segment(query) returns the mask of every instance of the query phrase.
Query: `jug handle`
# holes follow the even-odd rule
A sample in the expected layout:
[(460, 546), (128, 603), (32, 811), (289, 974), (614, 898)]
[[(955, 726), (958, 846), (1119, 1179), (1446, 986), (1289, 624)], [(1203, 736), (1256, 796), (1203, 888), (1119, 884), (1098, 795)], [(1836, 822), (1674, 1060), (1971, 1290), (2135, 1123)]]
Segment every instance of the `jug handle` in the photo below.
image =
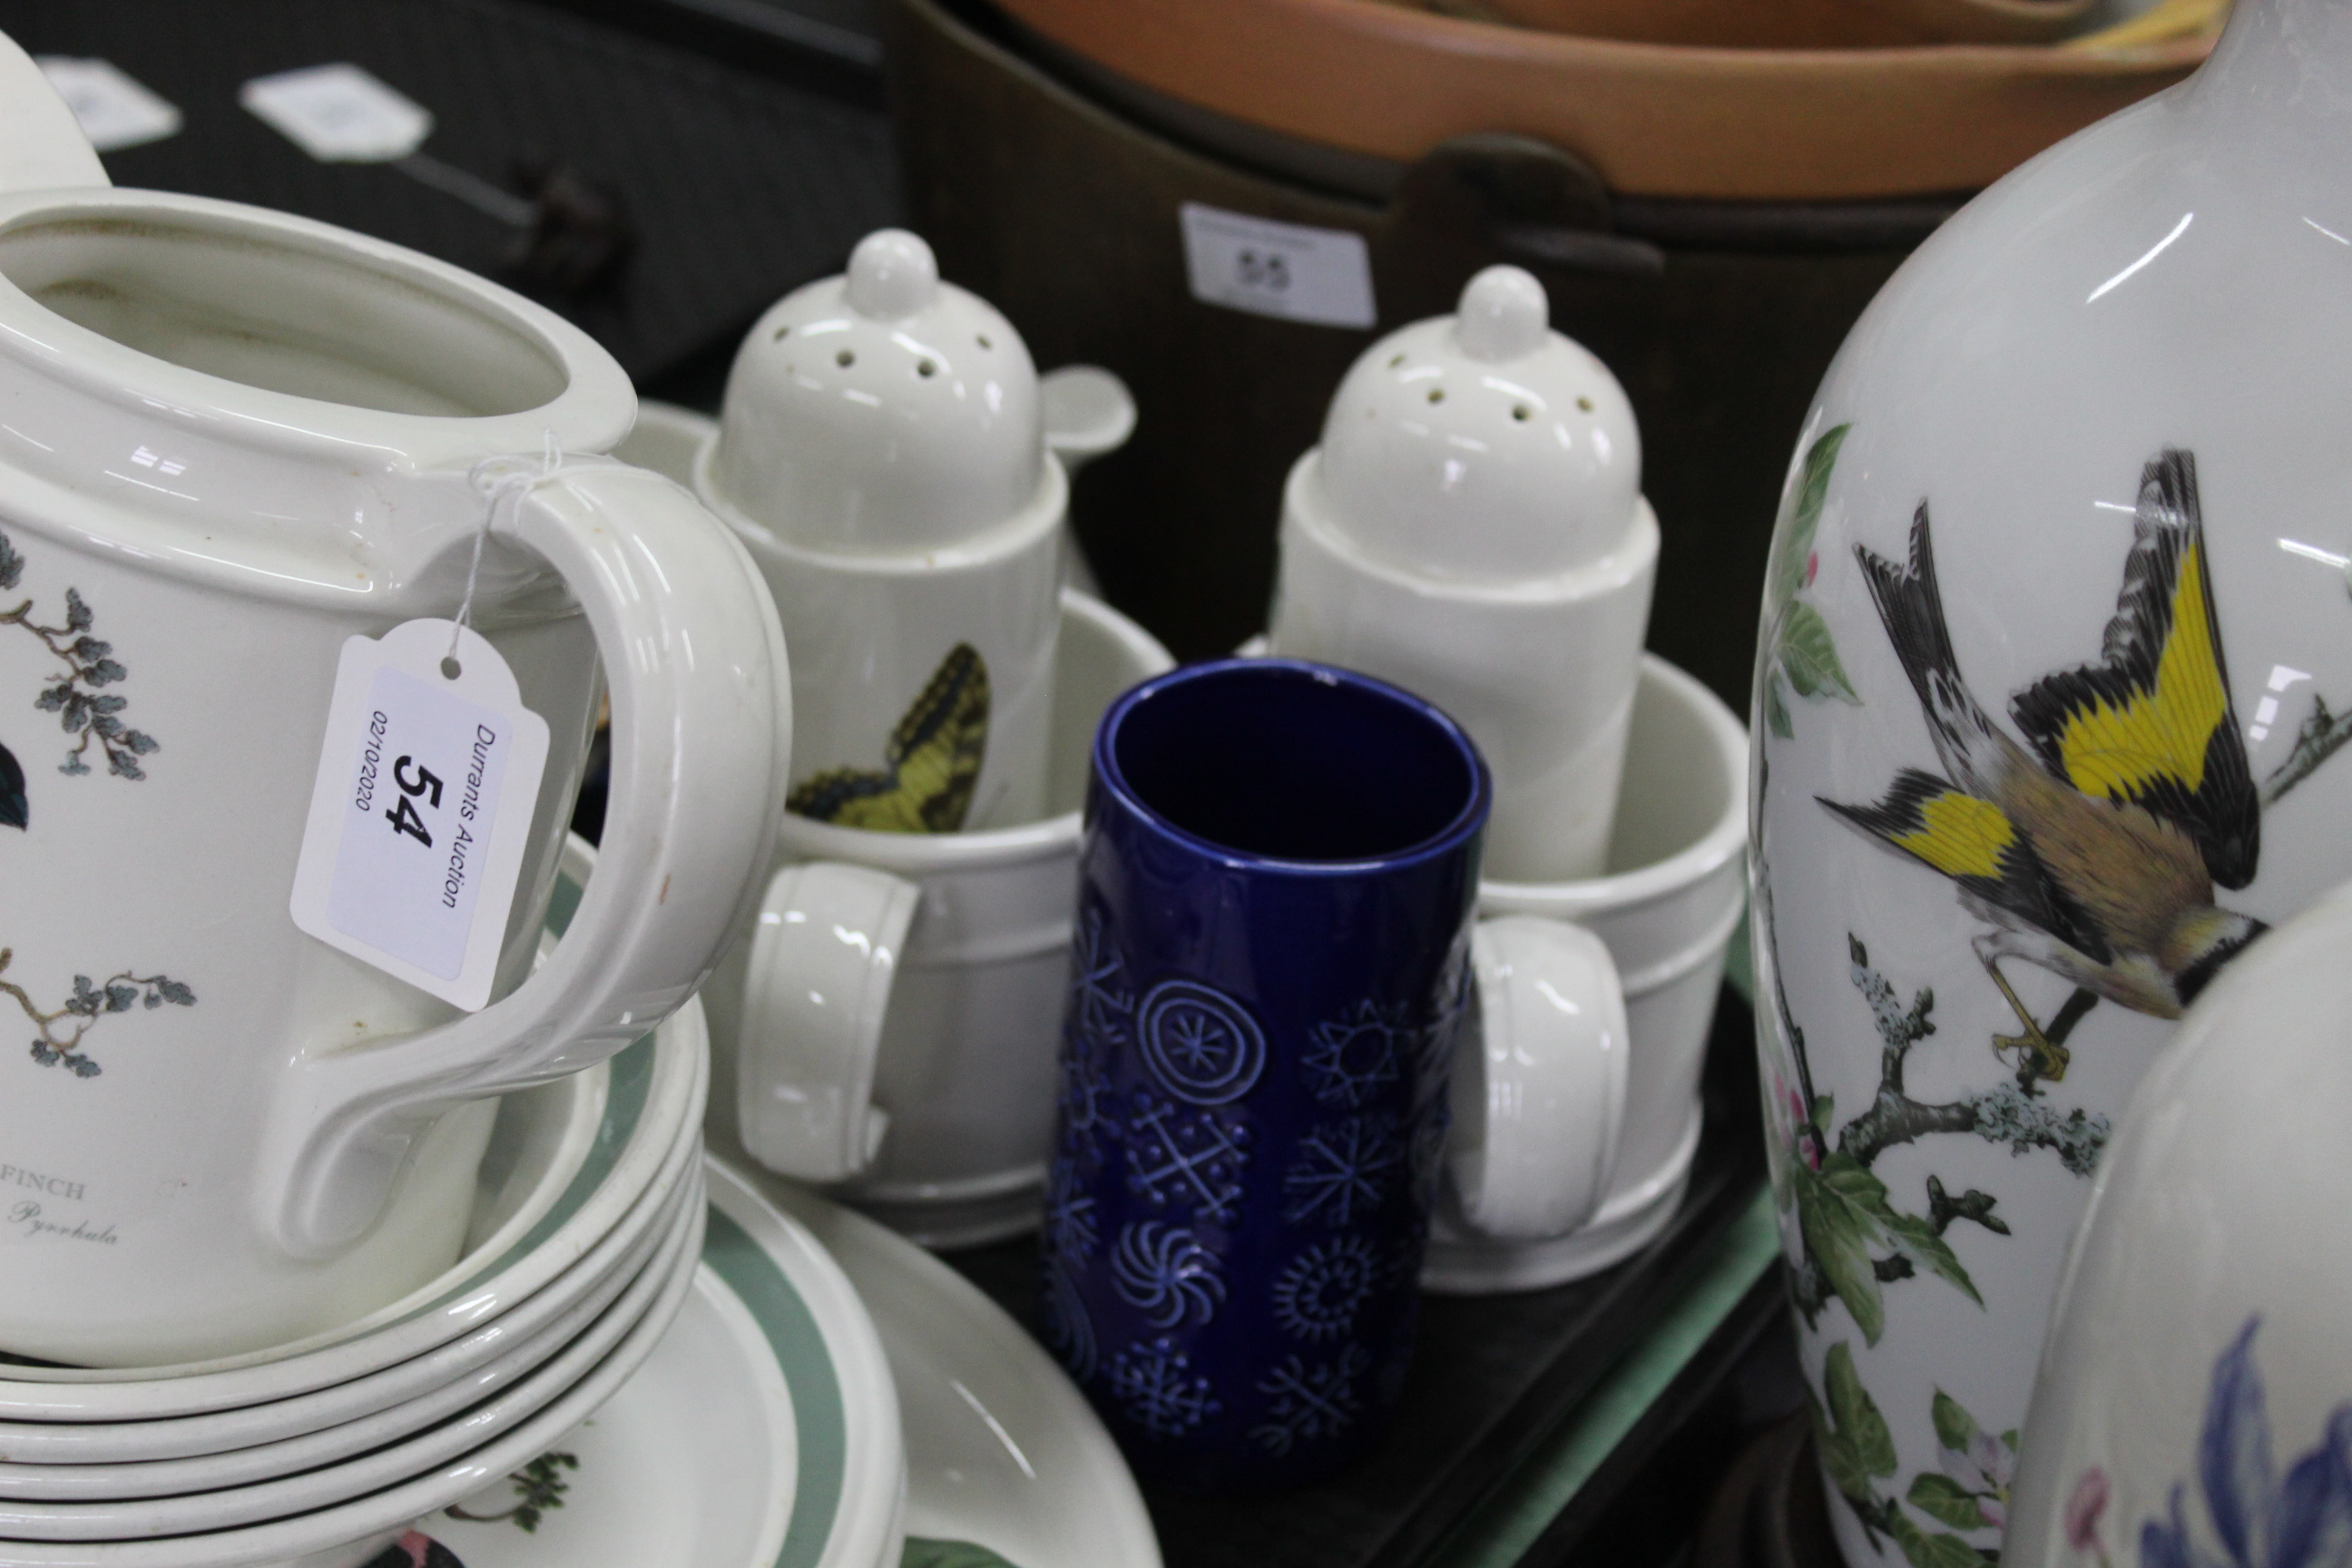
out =
[(8, 37), (0, 34), (0, 193), (62, 187), (110, 186), (110, 180), (68, 105), (31, 58)]
[(408, 1037), (299, 1058), (284, 1074), (262, 1152), (259, 1191), (263, 1233), (296, 1258), (331, 1257), (362, 1237), (379, 1216), (419, 1134), (448, 1105), (561, 1076), (612, 1056), (657, 1026), (698, 990), (761, 890), (786, 793), (791, 724), (790, 689), (782, 634), (764, 579), (734, 535), (670, 479), (605, 459), (572, 459), (506, 512), (515, 540), (550, 562), (582, 603), (607, 673), (613, 710), (610, 804), (594, 873), (562, 941), (513, 993), (481, 1011)]

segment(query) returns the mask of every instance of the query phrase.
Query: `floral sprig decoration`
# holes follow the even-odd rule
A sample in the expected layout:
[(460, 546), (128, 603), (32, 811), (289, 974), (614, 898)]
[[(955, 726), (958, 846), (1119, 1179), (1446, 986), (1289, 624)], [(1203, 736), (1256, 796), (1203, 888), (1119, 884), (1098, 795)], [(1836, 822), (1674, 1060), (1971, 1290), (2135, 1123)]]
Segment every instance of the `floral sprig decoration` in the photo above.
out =
[[(95, 744), (113, 774), (135, 782), (147, 777), (135, 758), (157, 752), (160, 743), (144, 731), (129, 727), (121, 717), (128, 701), (121, 694), (103, 689), (125, 679), (128, 670), (113, 656), (113, 645), (92, 635), (95, 613), (74, 587), (66, 590), (64, 624), (51, 626), (34, 620), (34, 600), (29, 597), (0, 616), (0, 626), (17, 626), (39, 639), (64, 668), (61, 676), (39, 692), (34, 702), (37, 710), (58, 714), (62, 730), (78, 738), (58, 770), (70, 776), (91, 773), (87, 755)], [(15, 590), (20, 582), (26, 563), (5, 534), (0, 532), (0, 591)]]
[[(142, 1004), (150, 1010), (165, 1005), (194, 1006), (197, 1000), (192, 986), (162, 974), (140, 975), (125, 969), (96, 984), (86, 974), (76, 974), (72, 994), (57, 1009), (42, 1010), (22, 986), (0, 977), (0, 994), (13, 997), (40, 1032), (31, 1044), (30, 1056), (41, 1066), (61, 1067), (81, 1079), (98, 1077), (102, 1069), (81, 1047), (81, 1041), (104, 1016), (126, 1012)], [(0, 975), (4, 975), (14, 956), (12, 949), (0, 948)]]

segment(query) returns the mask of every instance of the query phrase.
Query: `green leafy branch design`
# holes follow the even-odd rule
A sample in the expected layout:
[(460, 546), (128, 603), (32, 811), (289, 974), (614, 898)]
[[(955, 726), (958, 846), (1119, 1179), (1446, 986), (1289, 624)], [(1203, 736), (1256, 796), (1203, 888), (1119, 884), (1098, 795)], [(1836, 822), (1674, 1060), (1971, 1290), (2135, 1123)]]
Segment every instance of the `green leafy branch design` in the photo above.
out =
[[(1932, 1414), (1942, 1468), (1916, 1474), (1901, 1500), (1879, 1495), (1875, 1482), (1895, 1477), (1900, 1465), (1887, 1424), (1855, 1372), (1851, 1346), (1841, 1341), (1829, 1351), (1823, 1381), (1828, 1408), (1808, 1385), (1807, 1397), (1824, 1469), (1855, 1514), (1874, 1549), (1883, 1536), (1893, 1539), (1913, 1568), (1984, 1568), (2000, 1561), (1998, 1549), (1975, 1546), (1957, 1532), (2004, 1529), (2018, 1445), (2015, 1429), (1995, 1436), (1983, 1431), (1972, 1415), (1939, 1388), (1933, 1396)], [(1948, 1529), (1930, 1531), (1906, 1512), (1904, 1504)]]
[(562, 1472), (580, 1468), (577, 1457), (569, 1452), (554, 1451), (544, 1453), (508, 1478), (518, 1500), (511, 1506), (496, 1513), (476, 1513), (454, 1504), (445, 1510), (454, 1518), (481, 1523), (509, 1521), (527, 1533), (535, 1532), (546, 1512), (562, 1508), (570, 1486)]
[(1812, 1327), (1832, 1296), (1843, 1301), (1867, 1343), (1876, 1343), (1885, 1326), (1883, 1285), (1927, 1272), (1937, 1275), (1982, 1306), (1981, 1295), (1945, 1237), (1951, 1226), (1964, 1220), (2002, 1236), (2010, 1233), (1992, 1195), (1971, 1188), (1954, 1197), (1935, 1175), (1927, 1177), (1925, 1213), (1899, 1210), (1872, 1166), (1885, 1151), (1930, 1134), (1966, 1133), (2011, 1147), (2013, 1156), (2048, 1149), (2076, 1176), (2093, 1173), (2111, 1131), (2110, 1120), (2076, 1110), (2062, 1113), (2011, 1082), (1942, 1103), (1918, 1100), (1906, 1093), (1906, 1078), (1912, 1051), (1935, 1032), (1933, 988), (1920, 988), (1906, 1005), (1886, 978), (1871, 965), (1866, 946), (1849, 932), (1850, 976), (1871, 1009), (1881, 1041), (1880, 1081), (1870, 1106), (1838, 1128), (1833, 1096), (1814, 1093), (1803, 1031), (1796, 1025), (1775, 973), (1776, 1002), (1800, 1084), (1793, 1091), (1776, 1074), (1772, 1114), (1780, 1131), (1773, 1163), (1776, 1194), (1783, 1211), (1795, 1211), (1804, 1255), (1790, 1274), (1792, 1300)]
[(1774, 736), (1793, 739), (1794, 730), (1784, 689), (1810, 700), (1833, 700), (1858, 706), (1861, 701), (1842, 666), (1828, 621), (1814, 605), (1799, 596), (1818, 575), (1816, 534), (1837, 454), (1852, 425), (1842, 423), (1819, 437), (1808, 448), (1775, 535), (1766, 582), (1767, 620), (1760, 644), (1763, 662), (1760, 683), (1766, 721)]
[[(34, 601), (28, 598), (0, 616), (0, 626), (18, 626), (35, 637), (65, 666), (62, 677), (40, 692), (34, 704), (38, 710), (58, 713), (66, 733), (79, 736), (58, 771), (73, 776), (92, 772), (84, 756), (96, 743), (113, 774), (136, 782), (147, 776), (134, 758), (155, 752), (160, 743), (145, 732), (127, 726), (121, 716), (128, 703), (122, 695), (100, 689), (126, 679), (127, 668), (112, 658), (112, 645), (90, 635), (95, 615), (75, 588), (67, 588), (65, 624), (46, 626), (32, 619)], [(0, 591), (14, 590), (21, 581), (26, 562), (4, 533), (0, 533)]]
[[(82, 1040), (101, 1016), (126, 1012), (142, 1004), (149, 1010), (167, 1004), (192, 1007), (197, 999), (191, 986), (162, 974), (140, 975), (125, 969), (95, 984), (87, 974), (76, 974), (72, 994), (56, 1010), (42, 1010), (22, 986), (0, 977), (0, 994), (13, 997), (41, 1033), (31, 1044), (30, 1055), (37, 1064), (62, 1067), (81, 1079), (100, 1076), (100, 1066), (80, 1048)], [(0, 948), (0, 974), (4, 974), (13, 959), (13, 949)]]

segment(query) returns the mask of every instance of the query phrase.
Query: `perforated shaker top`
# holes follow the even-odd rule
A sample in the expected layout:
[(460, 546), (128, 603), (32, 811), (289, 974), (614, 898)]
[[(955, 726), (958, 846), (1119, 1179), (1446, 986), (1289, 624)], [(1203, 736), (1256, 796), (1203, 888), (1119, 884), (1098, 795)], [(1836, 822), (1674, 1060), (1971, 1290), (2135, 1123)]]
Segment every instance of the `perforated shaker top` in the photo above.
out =
[(1434, 576), (1498, 583), (1553, 576), (1604, 557), (1624, 542), (1639, 508), (1641, 455), (1638, 430), (1623, 389), (1596, 355), (1549, 327), (1547, 300), (1539, 281), (1520, 268), (1497, 265), (1477, 274), (1465, 289), (1457, 315), (1416, 321), (1381, 340), (1353, 364), (1329, 406), (1320, 450), (1321, 489), (1331, 527), (1381, 558)]
[(984, 533), (1036, 501), (1044, 478), (1045, 446), (1036, 374), (1020, 334), (986, 301), (940, 279), (929, 247), (912, 233), (887, 229), (871, 234), (856, 247), (846, 273), (798, 289), (763, 315), (741, 346), (730, 374), (711, 473), (719, 495), (746, 517), (797, 545), (856, 552), (916, 553), (948, 548)]

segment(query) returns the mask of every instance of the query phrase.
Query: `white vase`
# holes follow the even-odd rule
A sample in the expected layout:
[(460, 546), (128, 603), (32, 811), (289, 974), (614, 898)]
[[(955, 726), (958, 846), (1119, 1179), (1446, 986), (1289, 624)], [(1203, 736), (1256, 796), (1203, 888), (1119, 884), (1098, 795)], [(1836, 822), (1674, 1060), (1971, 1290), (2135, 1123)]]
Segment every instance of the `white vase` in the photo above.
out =
[(2344, 1331), (2352, 1300), (2352, 1251), (2341, 1246), (2342, 1215), (2352, 1211), (2352, 1166), (2342, 1158), (2343, 1129), (2352, 1118), (2352, 1054), (2344, 1047), (2352, 989), (2352, 890), (2344, 889), (2267, 939), (2200, 1001), (2130, 1103), (2098, 1176), (2062, 1282), (2021, 1451), (2015, 1513), (2003, 1547), (2008, 1568), (2097, 1568), (2137, 1551), (2144, 1563), (2314, 1568), (2343, 1562), (2352, 1538), (2352, 1352)]
[(2335, 0), (2245, 0), (2199, 77), (2053, 148), (1970, 204), (1910, 260), (1859, 322), (1827, 377), (1801, 438), (1769, 567), (1755, 714), (1755, 911), (1764, 1077), (1775, 1180), (1840, 1543), (1853, 1563), (1952, 1562), (1997, 1540), (2036, 1356), (2067, 1239), (2121, 1107), (2192, 997), (2263, 934), (2352, 872), (2352, 770), (2335, 709), (2352, 700), (2352, 516), (2343, 504), (2342, 384), (2352, 354), (2352, 10)]

